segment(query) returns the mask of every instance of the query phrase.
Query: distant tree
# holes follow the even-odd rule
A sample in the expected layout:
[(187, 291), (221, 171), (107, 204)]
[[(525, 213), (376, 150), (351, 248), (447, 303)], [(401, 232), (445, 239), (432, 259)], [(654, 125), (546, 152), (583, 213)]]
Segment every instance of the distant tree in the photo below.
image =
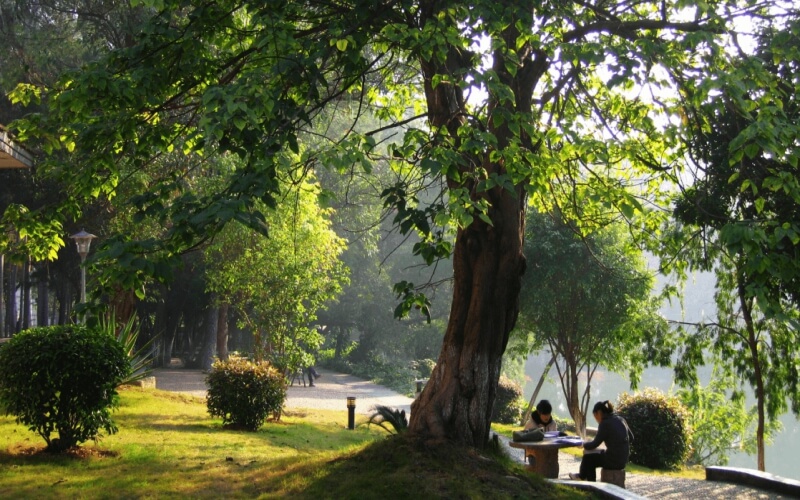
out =
[(312, 325), (320, 308), (338, 294), (346, 280), (346, 270), (339, 259), (345, 243), (331, 230), (328, 211), (318, 205), (319, 186), (307, 180), (293, 184), (287, 181), (283, 186), (283, 201), (275, 211), (269, 212), (265, 220), (268, 237), (239, 224), (232, 223), (222, 231), (206, 251), (206, 277), (207, 289), (217, 294), (220, 300), (234, 307), (255, 338), (254, 353), (257, 360), (268, 360), (281, 369), (290, 371), (312, 363), (310, 348), (318, 347), (321, 339)]
[(574, 223), (564, 219), (561, 213), (547, 214), (529, 213), (525, 251), (529, 266), (523, 281), (519, 330), (523, 330), (537, 342), (545, 344), (556, 360), (555, 365), (569, 411), (580, 434), (584, 435), (591, 392), (591, 382), (597, 368), (601, 365), (615, 371), (628, 371), (631, 376), (631, 384), (635, 386), (644, 363), (644, 345), (665, 334), (666, 323), (657, 312), (656, 302), (650, 297), (654, 278), (647, 273), (641, 251), (634, 250), (620, 226), (613, 226), (582, 236)]
[(757, 413), (747, 408), (743, 391), (739, 389), (734, 378), (723, 371), (715, 369), (709, 384), (703, 388), (699, 383), (677, 391), (676, 395), (689, 410), (687, 417), (692, 432), (691, 447), (687, 461), (689, 465), (726, 465), (729, 460), (729, 454), (733, 451), (743, 451), (750, 454), (757, 453), (755, 426), (757, 421)]

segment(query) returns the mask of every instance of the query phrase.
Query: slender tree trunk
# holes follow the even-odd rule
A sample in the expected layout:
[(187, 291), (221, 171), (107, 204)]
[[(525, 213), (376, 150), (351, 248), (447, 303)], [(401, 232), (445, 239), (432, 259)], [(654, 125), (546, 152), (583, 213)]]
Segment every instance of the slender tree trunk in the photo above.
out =
[(575, 424), (576, 431), (583, 439), (586, 434), (586, 419), (581, 410), (581, 403), (579, 393), (579, 374), (574, 362), (570, 363), (567, 362), (565, 368), (566, 385), (565, 386), (565, 395), (567, 399), (567, 404), (569, 412)]
[(217, 355), (220, 360), (228, 360), (228, 335), (229, 333), (228, 322), (229, 304), (222, 304), (219, 308), (219, 313), (217, 331), (217, 341), (216, 343)]
[(19, 272), (18, 264), (10, 264), (8, 283), (8, 296), (6, 320), (8, 336), (11, 336), (18, 332), (17, 323), (18, 308), (17, 305), (17, 283)]
[(48, 267), (46, 263), (41, 263), (39, 269), (37, 283), (37, 326), (47, 326), (49, 323), (49, 290)]
[(6, 322), (5, 296), (6, 290), (5, 285), (5, 255), (0, 253), (0, 338), (4, 338), (9, 335), (7, 333)]
[(204, 326), (204, 336), (201, 348), (200, 368), (205, 371), (210, 371), (214, 358), (218, 337), (219, 312), (219, 308), (215, 306), (210, 306), (206, 312), (206, 320)]
[(522, 421), (520, 425), (525, 425), (534, 405), (538, 395), (549, 371), (552, 367), (556, 359), (556, 355), (552, 353), (550, 360), (546, 364), (541, 376), (533, 392), (526, 409), (522, 416)]
[(29, 258), (27, 258), (23, 267), (23, 281), (22, 279), (23, 291), (21, 317), (21, 330), (27, 330), (31, 325), (31, 274), (30, 269), (31, 263)]
[(766, 472), (765, 463), (765, 448), (764, 439), (766, 418), (765, 417), (765, 396), (764, 377), (758, 351), (758, 341), (752, 316), (752, 302), (747, 299), (745, 287), (741, 276), (737, 276), (738, 294), (743, 317), (747, 331), (747, 345), (751, 356), (753, 372), (753, 380), (755, 384), (755, 393), (757, 404), (757, 427), (756, 431), (757, 445), (757, 466), (759, 471)]
[(66, 324), (70, 315), (71, 293), (72, 288), (67, 280), (63, 279), (58, 281), (56, 292), (58, 303), (58, 315), (57, 324), (62, 325)]

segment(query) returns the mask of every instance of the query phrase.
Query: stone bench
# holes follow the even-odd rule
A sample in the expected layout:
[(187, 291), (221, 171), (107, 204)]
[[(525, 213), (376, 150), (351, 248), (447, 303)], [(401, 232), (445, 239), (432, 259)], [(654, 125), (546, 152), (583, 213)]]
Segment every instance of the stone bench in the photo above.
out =
[(785, 478), (768, 473), (746, 468), (714, 466), (710, 466), (705, 468), (706, 474), (706, 480), (736, 483), (795, 497), (800, 498), (800, 481)]

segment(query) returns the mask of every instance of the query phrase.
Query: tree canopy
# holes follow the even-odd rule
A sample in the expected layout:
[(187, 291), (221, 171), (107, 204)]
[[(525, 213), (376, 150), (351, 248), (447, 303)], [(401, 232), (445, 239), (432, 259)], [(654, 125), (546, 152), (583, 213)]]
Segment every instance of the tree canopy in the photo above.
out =
[[(380, 160), (404, 175), (382, 194), (401, 231), (419, 235), (414, 251), (427, 262), (453, 255), (453, 299), (441, 353), (425, 392), (414, 402), (410, 431), (484, 447), (503, 353), (518, 315), (518, 296), (526, 262), (522, 252), (526, 203), (554, 203), (587, 228), (623, 217), (641, 235), (658, 237), (666, 212), (652, 209), (667, 205), (662, 188), (678, 158), (673, 128), (660, 124), (655, 116), (675, 112), (676, 101), (668, 97), (678, 75), (706, 69), (722, 54), (723, 34), (735, 16), (766, 13), (770, 5), (716, 1), (693, 4), (675, 1), (519, 3), (493, 0), (465, 2), (433, 0), (257, 2), (150, 0), (135, 4), (152, 13), (133, 42), (46, 87), (24, 84), (11, 95), (20, 106), (38, 102), (47, 110), (14, 123), (18, 137), (45, 153), (38, 172), (63, 182), (66, 200), (37, 213), (13, 206), (3, 217), (30, 237), (26, 251), (40, 259), (52, 255), (61, 242), (63, 221), (77, 218), (88, 201), (112, 198), (139, 222), (149, 222), (165, 230), (156, 237), (110, 239), (96, 258), (115, 259), (114, 277), (130, 290), (149, 276), (167, 275), (182, 252), (211, 238), (232, 221), (265, 233), (266, 211), (281, 205), (279, 177), (350, 165), (367, 170)], [(304, 146), (306, 139), (320, 133), (319, 122), (344, 101), (355, 103), (349, 133)], [(214, 156), (236, 155), (241, 163), (218, 189), (202, 193), (192, 188), (194, 177), (215, 168)], [(383, 120), (375, 131), (362, 131), (355, 125), (367, 113)], [(439, 196), (419, 197), (413, 185), (439, 189)], [(409, 304), (426, 305), (411, 286), (404, 289)], [(396, 134), (379, 141), (377, 133), (392, 129)]]

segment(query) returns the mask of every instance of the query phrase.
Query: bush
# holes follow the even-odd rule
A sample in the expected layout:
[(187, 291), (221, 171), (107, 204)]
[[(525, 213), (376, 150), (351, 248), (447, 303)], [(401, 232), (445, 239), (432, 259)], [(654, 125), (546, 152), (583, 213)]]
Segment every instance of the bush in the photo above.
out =
[(0, 349), (0, 404), (7, 413), (15, 416), (16, 420), (41, 436), (47, 444), (47, 450), (53, 452), (64, 451), (88, 440), (97, 440), (102, 429), (110, 435), (118, 431), (111, 417), (111, 411), (118, 406), (117, 386), (131, 373), (128, 358), (121, 344), (113, 337), (100, 330), (79, 325), (32, 328), (17, 334)]
[(634, 436), (631, 446), (630, 462), (655, 469), (668, 469), (678, 467), (684, 463), (690, 450), (691, 431), (688, 426), (688, 411), (677, 397), (667, 395), (656, 389), (649, 388), (633, 395), (622, 393), (617, 410), (626, 420)]
[(208, 388), (207, 405), (209, 414), (222, 418), (224, 426), (255, 431), (261, 426), (269, 415), (273, 413), (279, 414), (286, 398), (286, 383), (282, 374), (267, 362), (253, 362), (243, 358), (231, 356), (227, 361), (215, 361), (206, 379)]
[(499, 380), (492, 415), (492, 422), (510, 424), (519, 423), (526, 404), (522, 397), (523, 392), (521, 386), (514, 381), (502, 375)]
[(409, 395), (413, 393), (416, 373), (408, 364), (388, 359), (382, 354), (371, 351), (366, 357), (366, 361), (359, 363), (353, 363), (351, 373), (356, 376), (384, 386), (403, 394)]
[(419, 379), (427, 379), (431, 377), (432, 372), (436, 365), (436, 363), (434, 360), (425, 358), (427, 359), (423, 359), (412, 361), (412, 367), (419, 375)]

